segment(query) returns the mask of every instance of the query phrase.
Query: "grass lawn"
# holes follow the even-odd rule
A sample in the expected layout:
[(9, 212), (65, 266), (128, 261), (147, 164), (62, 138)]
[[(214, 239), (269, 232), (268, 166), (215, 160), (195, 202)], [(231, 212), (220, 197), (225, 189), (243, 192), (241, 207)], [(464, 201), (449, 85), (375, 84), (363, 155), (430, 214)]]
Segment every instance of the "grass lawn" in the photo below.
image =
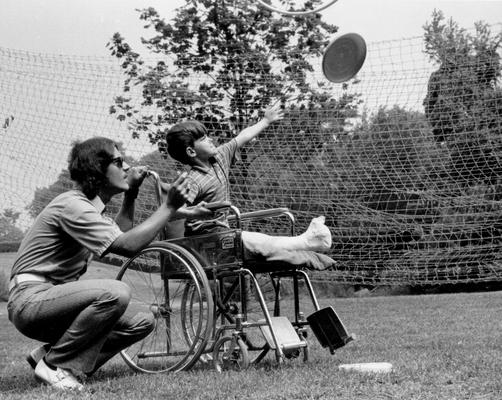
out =
[[(218, 373), (208, 366), (198, 363), (189, 372), (155, 375), (134, 374), (119, 357), (115, 358), (86, 383), (86, 390), (82, 394), (60, 393), (39, 384), (24, 359), (25, 354), (38, 344), (20, 335), (7, 319), (6, 303), (0, 303), (0, 399), (58, 399), (81, 398), (106, 399), (377, 399), (502, 399), (502, 341), (500, 317), (502, 313), (502, 292), (411, 296), (321, 299), (322, 306), (333, 305), (349, 330), (357, 336), (357, 340), (340, 349), (333, 355), (319, 346), (315, 338), (310, 336), (310, 360), (305, 363), (301, 359), (287, 360), (281, 367), (271, 360), (266, 360), (246, 371)], [(338, 371), (337, 366), (341, 363), (369, 362), (383, 361), (393, 363), (393, 372), (380, 375)], [(100, 274), (115, 275), (115, 270), (108, 272), (105, 266), (95, 263), (88, 273), (91, 277)]]

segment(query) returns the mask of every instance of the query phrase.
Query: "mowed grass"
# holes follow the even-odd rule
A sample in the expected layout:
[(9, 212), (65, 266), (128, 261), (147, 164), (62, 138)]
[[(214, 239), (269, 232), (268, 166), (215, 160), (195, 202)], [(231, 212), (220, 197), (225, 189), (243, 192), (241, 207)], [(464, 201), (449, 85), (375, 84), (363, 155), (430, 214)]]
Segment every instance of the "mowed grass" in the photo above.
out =
[[(198, 363), (188, 372), (154, 375), (134, 374), (118, 356), (86, 382), (85, 392), (78, 394), (57, 392), (37, 382), (23, 356), (38, 343), (22, 336), (8, 321), (5, 303), (0, 303), (0, 399), (66, 399), (77, 398), (112, 399), (365, 399), (502, 399), (502, 292), (411, 296), (320, 299), (323, 306), (333, 306), (348, 329), (357, 336), (357, 340), (331, 354), (320, 346), (314, 336), (310, 335), (310, 360), (304, 363), (302, 359), (287, 360), (279, 366), (271, 358), (248, 370), (218, 373), (210, 366)], [(386, 374), (369, 374), (337, 371), (340, 363), (377, 362), (392, 362), (393, 372)], [(115, 276), (117, 269), (95, 263), (89, 271), (89, 276)]]

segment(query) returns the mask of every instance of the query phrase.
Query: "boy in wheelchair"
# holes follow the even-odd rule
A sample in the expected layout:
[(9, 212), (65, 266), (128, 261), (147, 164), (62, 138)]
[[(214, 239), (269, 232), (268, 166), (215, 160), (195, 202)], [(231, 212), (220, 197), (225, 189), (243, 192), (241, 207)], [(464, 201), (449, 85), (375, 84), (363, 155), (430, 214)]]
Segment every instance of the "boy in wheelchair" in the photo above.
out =
[[(217, 148), (208, 134), (208, 130), (201, 122), (191, 120), (179, 123), (172, 127), (166, 134), (167, 151), (171, 157), (185, 165), (189, 166), (188, 179), (190, 183), (189, 200), (189, 205), (199, 205), (205, 202), (224, 202), (230, 200), (229, 174), (230, 168), (239, 149), (254, 138), (262, 131), (272, 123), (282, 118), (282, 111), (278, 108), (270, 108), (265, 111), (264, 118), (257, 123), (241, 131), (235, 138)], [(306, 232), (297, 236), (271, 236), (256, 232), (242, 231), (242, 238), (243, 244), (248, 254), (255, 254), (270, 259), (277, 259), (285, 256), (291, 260), (291, 255), (300, 252), (310, 251), (314, 252), (330, 250), (332, 242), (331, 233), (324, 223), (324, 217), (320, 216), (312, 220)], [(196, 219), (187, 219), (185, 223), (185, 236), (197, 235), (229, 229), (227, 216), (223, 211), (213, 218), (204, 220)], [(335, 263), (332, 259), (324, 255), (316, 255), (323, 261), (310, 264), (316, 268), (326, 268)], [(162, 184), (163, 191), (168, 191), (168, 185)]]

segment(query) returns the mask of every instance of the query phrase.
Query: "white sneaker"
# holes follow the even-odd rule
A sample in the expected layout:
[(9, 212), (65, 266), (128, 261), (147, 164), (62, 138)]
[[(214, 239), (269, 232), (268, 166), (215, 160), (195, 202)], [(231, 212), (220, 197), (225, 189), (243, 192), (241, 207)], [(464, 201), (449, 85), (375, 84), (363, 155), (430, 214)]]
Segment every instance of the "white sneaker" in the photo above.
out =
[(37, 364), (35, 369), (35, 373), (36, 377), (51, 386), (58, 389), (67, 390), (76, 390), (81, 391), (84, 387), (70, 371), (59, 367), (55, 371), (48, 366), (42, 358)]
[(33, 350), (26, 356), (26, 360), (30, 365), (32, 369), (35, 369), (38, 363), (47, 353), (50, 348), (50, 344), (45, 344)]
[(332, 244), (332, 238), (331, 233), (329, 229), (325, 224), (325, 216), (318, 216), (320, 217), (313, 218), (309, 226), (305, 232), (300, 236), (303, 236), (306, 242), (308, 249), (314, 251), (326, 251), (330, 249)]

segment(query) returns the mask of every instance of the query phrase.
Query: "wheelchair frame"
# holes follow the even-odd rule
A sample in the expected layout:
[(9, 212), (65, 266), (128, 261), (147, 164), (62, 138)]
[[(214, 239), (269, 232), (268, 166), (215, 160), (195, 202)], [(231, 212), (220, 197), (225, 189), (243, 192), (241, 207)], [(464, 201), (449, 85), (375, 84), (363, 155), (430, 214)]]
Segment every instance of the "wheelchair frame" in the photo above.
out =
[[(155, 330), (146, 338), (121, 352), (123, 359), (133, 370), (149, 373), (188, 370), (199, 360), (212, 363), (217, 370), (232, 369), (244, 369), (259, 362), (273, 349), (277, 363), (282, 363), (285, 359), (299, 356), (303, 350), (303, 360), (308, 360), (307, 326), (311, 327), (323, 347), (329, 347), (331, 352), (352, 340), (333, 309), (321, 309), (307, 273), (296, 266), (284, 263), (271, 263), (247, 259), (241, 237), (242, 221), (286, 217), (290, 226), (290, 234), (294, 235), (294, 215), (286, 208), (281, 208), (243, 213), (228, 202), (208, 204), (211, 210), (228, 209), (232, 214), (229, 218), (236, 228), (223, 232), (154, 242), (123, 264), (117, 278), (128, 283), (132, 290), (132, 299), (130, 307), (133, 311), (150, 313), (156, 320)], [(281, 315), (281, 281), (284, 277), (292, 280), (294, 320)], [(303, 280), (315, 312), (306, 318), (300, 306), (299, 284)], [(260, 282), (260, 276), (268, 276), (273, 289), (273, 312), (269, 311)], [(250, 317), (251, 297), (255, 297), (261, 311), (260, 319)], [(150, 172), (155, 180), (157, 201), (161, 202), (160, 178), (155, 172)], [(251, 359), (250, 352), (258, 354)], [(167, 236), (165, 230), (161, 237)]]

